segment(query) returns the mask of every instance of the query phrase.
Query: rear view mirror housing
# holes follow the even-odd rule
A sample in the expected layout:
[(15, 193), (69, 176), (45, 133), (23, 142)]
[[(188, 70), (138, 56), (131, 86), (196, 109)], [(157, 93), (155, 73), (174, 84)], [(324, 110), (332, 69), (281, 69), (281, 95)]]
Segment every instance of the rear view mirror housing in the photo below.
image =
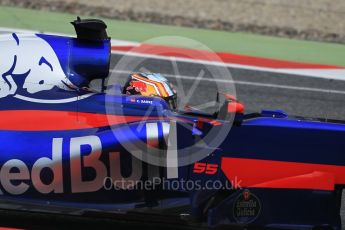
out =
[[(221, 94), (224, 98), (225, 99), (221, 106), (220, 106), (219, 110), (216, 114), (218, 119), (223, 120), (229, 120), (233, 115), (234, 117), (234, 123), (237, 124), (241, 124), (242, 122), (245, 108), (243, 104), (239, 101), (232, 95), (228, 94)], [(217, 96), (217, 100), (219, 100), (219, 96)]]

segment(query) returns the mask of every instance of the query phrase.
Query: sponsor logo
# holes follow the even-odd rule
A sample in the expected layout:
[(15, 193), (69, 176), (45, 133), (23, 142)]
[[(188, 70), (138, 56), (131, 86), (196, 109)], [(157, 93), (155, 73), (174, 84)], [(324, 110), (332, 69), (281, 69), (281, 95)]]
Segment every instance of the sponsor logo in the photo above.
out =
[(233, 214), (234, 217), (237, 222), (243, 224), (247, 224), (252, 222), (255, 221), (260, 214), (261, 209), (261, 205), (260, 201), (257, 196), (256, 196), (247, 189), (245, 189), (236, 199), (234, 203)]
[(132, 81), (132, 87), (134, 87), (137, 92), (146, 92), (147, 90), (147, 86), (144, 82), (138, 81)]
[[(123, 178), (121, 173), (120, 152), (111, 152), (107, 154), (109, 164), (104, 163), (101, 159), (102, 151), (101, 139), (97, 136), (86, 136), (84, 137), (76, 137), (70, 139), (69, 160), (63, 161), (62, 147), (64, 139), (60, 138), (54, 138), (52, 142), (52, 153), (51, 157), (43, 157), (36, 160), (31, 168), (23, 161), (19, 159), (10, 159), (3, 164), (0, 171), (0, 183), (1, 187), (0, 194), (9, 193), (7, 194), (18, 195), (25, 193), (32, 187), (41, 194), (56, 193), (77, 193), (94, 192), (103, 188), (104, 184), (104, 179), (109, 177), (113, 180), (123, 180), (127, 181), (140, 180), (142, 176), (142, 162), (132, 156), (132, 170), (130, 176)], [(49, 169), (51, 177), (48, 182), (44, 177), (44, 173), (46, 176)], [(82, 148), (87, 148), (91, 152), (88, 154), (82, 153)], [(70, 171), (68, 177), (64, 179), (64, 170)], [(123, 189), (129, 188), (125, 183)], [(66, 182), (71, 184), (66, 187)], [(90, 177), (90, 169), (92, 173)]]
[(72, 97), (71, 94), (62, 95), (66, 98), (48, 99), (42, 96), (34, 95), (42, 92), (51, 90), (55, 87), (67, 91), (71, 90), (66, 86), (71, 84), (63, 71), (58, 58), (52, 47), (43, 39), (35, 35), (26, 35), (13, 33), (12, 35), (5, 35), (0, 38), (0, 46), (1, 50), (0, 55), (0, 98), (4, 98), (10, 96), (23, 100), (38, 103), (65, 103), (75, 101), (78, 99), (76, 96)]

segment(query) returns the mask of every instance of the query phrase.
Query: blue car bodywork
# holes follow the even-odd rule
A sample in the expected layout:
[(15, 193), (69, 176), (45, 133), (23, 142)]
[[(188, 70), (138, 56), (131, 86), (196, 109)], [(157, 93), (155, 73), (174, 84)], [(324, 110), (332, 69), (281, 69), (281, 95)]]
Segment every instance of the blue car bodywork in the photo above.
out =
[[(172, 112), (163, 99), (123, 95), (119, 93), (92, 92), (84, 88), (95, 77), (103, 79), (108, 75), (111, 45), (109, 38), (87, 39), (38, 34), (29, 36), (11, 34), (4, 38), (15, 48), (5, 52), (10, 62), (9, 67), (2, 72), (1, 90), (8, 93), (1, 94), (0, 118), (0, 187), (2, 198), (21, 201), (48, 202), (64, 206), (88, 207), (103, 210), (133, 210), (144, 207), (160, 210), (177, 206), (187, 207), (184, 211), (195, 221), (214, 227), (225, 225), (234, 226), (253, 226), (297, 229), (323, 227), (341, 230), (340, 211), (341, 191), (345, 181), (345, 124), (334, 121), (311, 120), (290, 117), (280, 111), (264, 111), (259, 114), (226, 114), (223, 119), (200, 113)], [(151, 154), (149, 147), (161, 148), (165, 155), (169, 150), (168, 138), (175, 146), (178, 160), (189, 152), (178, 150), (186, 146), (191, 146), (211, 132), (220, 133), (228, 130), (226, 136), (216, 145), (209, 145), (210, 154), (189, 165), (155, 165), (139, 160), (131, 151), (140, 151), (139, 155)], [(165, 179), (169, 183), (185, 181), (198, 182), (198, 187), (189, 188), (158, 185), (152, 190), (128, 186), (129, 181), (149, 181), (153, 178)], [(25, 55), (22, 50), (33, 52), (32, 63), (28, 68), (23, 62)], [(34, 42), (39, 47), (44, 45), (46, 50), (29, 50)], [(49, 73), (44, 76), (35, 74), (41, 68)], [(203, 147), (195, 146), (188, 150), (191, 154)], [(222, 186), (208, 186), (215, 181)], [(122, 182), (114, 189), (114, 181)], [(60, 70), (63, 74), (62, 78), (56, 77)], [(39, 88), (45, 84), (49, 84), (48, 88)], [(47, 78), (57, 78), (46, 83)], [(225, 108), (231, 102), (225, 101)], [(235, 119), (233, 127), (230, 119)]]

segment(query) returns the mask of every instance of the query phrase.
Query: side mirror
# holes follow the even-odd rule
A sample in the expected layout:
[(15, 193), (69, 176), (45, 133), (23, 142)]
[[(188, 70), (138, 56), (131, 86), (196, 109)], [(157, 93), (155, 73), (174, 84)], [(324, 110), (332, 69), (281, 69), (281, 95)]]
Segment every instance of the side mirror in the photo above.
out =
[(223, 94), (223, 95), (225, 99), (217, 114), (218, 119), (224, 120), (228, 120), (231, 116), (235, 116), (234, 119), (235, 124), (241, 124), (242, 122), (245, 108), (243, 104), (239, 101), (232, 95), (227, 94)]

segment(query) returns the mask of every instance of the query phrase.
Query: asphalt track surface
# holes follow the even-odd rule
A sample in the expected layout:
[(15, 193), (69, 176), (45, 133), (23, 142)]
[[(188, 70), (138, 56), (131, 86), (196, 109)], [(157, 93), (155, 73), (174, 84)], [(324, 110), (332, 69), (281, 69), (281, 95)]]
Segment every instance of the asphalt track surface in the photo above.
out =
[[(285, 74), (281, 74), (266, 72), (222, 67), (193, 63), (180, 62), (173, 60), (160, 60), (156, 59), (130, 56), (125, 57), (122, 55), (112, 53), (111, 66), (111, 82), (115, 82), (124, 83), (129, 72), (134, 71), (147, 71), (161, 73), (177, 86), (180, 98), (189, 93), (193, 96), (189, 98), (188, 103), (197, 106), (206, 107), (205, 103), (215, 101), (217, 91), (228, 92), (236, 95), (238, 99), (244, 103), (247, 112), (257, 112), (264, 109), (277, 110), (283, 110), (290, 115), (317, 118), (325, 118), (330, 119), (345, 120), (345, 81), (339, 81), (335, 80)], [(212, 108), (206, 108), (207, 111)]]

